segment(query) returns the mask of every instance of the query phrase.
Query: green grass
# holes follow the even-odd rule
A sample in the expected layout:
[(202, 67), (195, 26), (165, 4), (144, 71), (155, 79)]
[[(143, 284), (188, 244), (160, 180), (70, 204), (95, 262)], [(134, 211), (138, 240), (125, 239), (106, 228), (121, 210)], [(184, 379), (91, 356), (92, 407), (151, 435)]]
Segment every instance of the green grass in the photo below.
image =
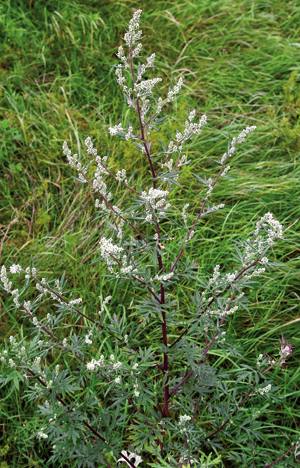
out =
[[(176, 105), (177, 113), (167, 130), (170, 134), (183, 119), (188, 108), (193, 107), (208, 114), (209, 126), (189, 150), (192, 167), (185, 172), (190, 191), (177, 197), (187, 196), (192, 207), (196, 205), (199, 186), (190, 173), (213, 174), (214, 163), (226, 149), (228, 139), (247, 125), (257, 125), (257, 131), (235, 158), (229, 178), (220, 185), (215, 195), (216, 203), (226, 202), (226, 210), (206, 220), (194, 242), (194, 255), (186, 256), (186, 261), (200, 264), (202, 273), (208, 273), (217, 262), (229, 266), (235, 240), (246, 238), (257, 218), (267, 211), (272, 211), (287, 228), (286, 239), (273, 251), (278, 265), (266, 274), (251, 297), (251, 306), (230, 321), (229, 333), (237, 338), (239, 351), (252, 363), (260, 352), (276, 354), (282, 334), (296, 347), (287, 369), (276, 377), (280, 389), (278, 403), (264, 406), (265, 427), (262, 440), (246, 439), (244, 447), (234, 447), (234, 435), (223, 450), (225, 466), (261, 466), (262, 461), (274, 460), (289, 447), (297, 432), (299, 388), (299, 332), (300, 172), (298, 158), (300, 146), (300, 42), (300, 6), (298, 0), (248, 0), (104, 1), (48, 1), (2, 0), (0, 7), (0, 106), (2, 135), (0, 146), (0, 218), (2, 263), (17, 261), (24, 265), (33, 264), (50, 276), (59, 277), (64, 273), (67, 285), (85, 299), (88, 308), (98, 301), (97, 296), (112, 288), (100, 279), (102, 268), (95, 260), (96, 244), (99, 234), (99, 224), (93, 215), (91, 196), (77, 184), (62, 155), (61, 147), (64, 139), (72, 141), (75, 148), (88, 134), (96, 139), (99, 150), (112, 155), (114, 163), (135, 174), (143, 166), (140, 158), (130, 146), (120, 145), (108, 136), (107, 126), (126, 118), (126, 108), (114, 78), (115, 52), (134, 8), (141, 7), (144, 11), (142, 26), (146, 52), (157, 52), (159, 72), (166, 86), (183, 72), (186, 81), (183, 93)], [(0, 416), (3, 438), (0, 448), (0, 466), (41, 466), (44, 454), (31, 435), (40, 423), (31, 417), (31, 408), (13, 388), (0, 405)], [(4, 338), (20, 329), (20, 321), (6, 305), (2, 298), (0, 334)], [(130, 291), (117, 292), (116, 300), (129, 304)], [(291, 457), (277, 466), (296, 466)], [(188, 297), (190, 292), (183, 287), (182, 294)]]

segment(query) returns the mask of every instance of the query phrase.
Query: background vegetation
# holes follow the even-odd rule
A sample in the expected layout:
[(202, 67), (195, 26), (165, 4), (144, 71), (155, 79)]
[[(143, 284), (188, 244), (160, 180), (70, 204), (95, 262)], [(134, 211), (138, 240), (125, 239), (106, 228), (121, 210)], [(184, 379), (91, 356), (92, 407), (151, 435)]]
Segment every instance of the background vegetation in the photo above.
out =
[[(67, 284), (92, 309), (103, 289), (107, 289), (96, 254), (100, 226), (93, 214), (92, 195), (82, 190), (62, 156), (61, 146), (64, 139), (78, 145), (88, 134), (94, 138), (101, 152), (111, 154), (114, 161), (129, 172), (141, 170), (142, 164), (134, 149), (109, 138), (107, 127), (119, 121), (126, 108), (114, 77), (115, 52), (134, 8), (144, 9), (142, 27), (147, 40), (143, 43), (148, 52), (156, 51), (159, 71), (166, 85), (181, 72), (187, 81), (172, 121), (173, 130), (191, 106), (208, 114), (209, 126), (188, 153), (192, 163), (185, 175), (190, 184), (189, 201), (192, 206), (197, 203), (197, 181), (191, 174), (207, 174), (225, 149), (229, 138), (247, 125), (256, 125), (258, 130), (235, 159), (230, 177), (218, 187), (215, 197), (216, 203), (226, 202), (225, 211), (206, 219), (197, 238), (197, 255), (186, 258), (209, 272), (216, 263), (230, 264), (234, 240), (247, 237), (258, 217), (270, 210), (287, 227), (286, 240), (276, 248), (277, 266), (267, 273), (251, 297), (252, 305), (230, 321), (229, 334), (237, 339), (245, 363), (255, 361), (259, 353), (278, 353), (280, 337), (284, 336), (296, 348), (287, 368), (277, 376), (279, 392), (277, 403), (265, 401), (261, 409), (259, 437), (245, 430), (237, 444), (234, 438), (221, 448), (222, 460), (219, 466), (263, 466), (263, 461), (275, 459), (295, 441), (299, 419), (300, 372), (299, 365), (299, 245), (300, 185), (299, 180), (300, 116), (300, 6), (298, 0), (160, 0), (150, 1), (52, 0), (46, 1), (2, 0), (0, 7), (0, 111), (1, 115), (0, 166), (0, 191), (1, 263), (33, 264), (50, 277), (65, 275)], [(0, 412), (2, 439), (0, 450), (0, 467), (39, 466), (47, 459), (47, 453), (34, 436), (39, 425), (16, 382), (2, 389)], [(23, 324), (11, 307), (5, 307), (4, 296), (1, 300), (1, 340), (15, 333)], [(130, 291), (120, 288), (114, 297), (116, 311), (122, 311), (128, 305)], [(294, 466), (297, 462), (291, 457), (277, 466)], [(244, 422), (253, 417), (253, 410), (243, 412)]]

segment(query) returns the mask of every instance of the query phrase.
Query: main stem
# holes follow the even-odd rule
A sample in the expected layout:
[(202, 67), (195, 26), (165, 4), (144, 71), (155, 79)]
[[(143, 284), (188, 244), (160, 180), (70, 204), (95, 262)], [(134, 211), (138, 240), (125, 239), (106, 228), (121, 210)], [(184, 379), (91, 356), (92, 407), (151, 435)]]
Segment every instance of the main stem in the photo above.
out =
[(169, 405), (170, 393), (168, 377), (169, 366), (168, 345), (167, 322), (166, 311), (164, 310), (165, 298), (165, 290), (163, 284), (161, 284), (160, 289), (160, 302), (162, 309), (162, 341), (164, 346), (163, 359), (163, 364), (162, 369), (164, 377), (163, 396), (163, 404), (161, 412), (164, 417), (169, 417)]
[[(169, 380), (168, 376), (169, 370), (168, 341), (167, 316), (165, 308), (165, 288), (163, 282), (161, 282), (160, 287), (159, 302), (161, 307), (162, 321), (161, 329), (162, 333), (162, 343), (164, 347), (163, 354), (163, 363), (161, 367), (163, 374), (163, 403), (161, 409), (162, 417), (169, 417), (169, 405), (170, 395)], [(157, 178), (155, 168), (152, 160), (150, 146), (149, 142), (147, 140), (147, 131), (144, 122), (143, 122), (139, 98), (136, 96), (135, 104), (135, 108), (138, 118), (140, 130), (140, 139), (143, 145), (148, 162), (151, 174), (153, 188), (156, 188), (157, 184)], [(156, 251), (159, 273), (163, 273), (165, 269), (162, 256), (160, 252), (161, 236), (159, 221), (156, 220), (155, 224), (157, 239), (157, 247)], [(134, 84), (135, 81), (134, 70), (132, 57), (130, 53), (129, 58), (129, 62), (131, 77)]]
[[(162, 341), (164, 348), (162, 370), (164, 379), (163, 388), (163, 404), (161, 410), (163, 417), (169, 417), (169, 405), (170, 393), (168, 376), (169, 368), (168, 343), (167, 320), (167, 315), (164, 308), (165, 302), (165, 288), (163, 283), (161, 281), (160, 288), (160, 292), (159, 301), (161, 306), (162, 320)], [(152, 184), (153, 188), (156, 188), (156, 172), (152, 160), (150, 150), (150, 146), (147, 141), (146, 130), (142, 120), (139, 100), (137, 97), (136, 102), (136, 108), (139, 120), (141, 134), (141, 138), (149, 164), (152, 177)], [(163, 260), (160, 251), (161, 235), (159, 221), (157, 220), (155, 224), (157, 237), (157, 250), (156, 250), (159, 273), (161, 273), (165, 271)]]

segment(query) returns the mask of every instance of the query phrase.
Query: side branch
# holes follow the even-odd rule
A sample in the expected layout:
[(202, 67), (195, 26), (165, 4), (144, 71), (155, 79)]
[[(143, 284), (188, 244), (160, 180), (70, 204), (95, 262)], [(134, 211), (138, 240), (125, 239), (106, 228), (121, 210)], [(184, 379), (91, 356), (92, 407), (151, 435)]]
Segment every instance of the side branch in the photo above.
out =
[[(238, 281), (247, 271), (258, 264), (260, 259), (256, 259), (256, 260), (249, 265), (248, 265), (244, 267), (238, 272), (233, 281), (233, 283)], [(225, 293), (230, 289), (231, 285), (230, 283), (228, 286), (219, 293), (212, 297), (202, 312), (201, 315), (203, 315), (209, 308), (221, 295)], [(170, 346), (170, 348), (171, 348), (177, 344), (188, 332), (191, 326), (187, 326), (182, 332), (175, 340)]]
[[(109, 447), (108, 443), (102, 434), (101, 434), (91, 425), (89, 421), (83, 421), (84, 426), (92, 433), (95, 437), (103, 442)], [(40, 376), (33, 371), (27, 367), (27, 371), (29, 375), (37, 380), (43, 387), (47, 388), (47, 385)], [(129, 458), (121, 452), (122, 459), (123, 458), (131, 468), (135, 468), (135, 464), (131, 462)], [(58, 395), (56, 395), (56, 399), (65, 407), (68, 407), (68, 403), (61, 397)]]

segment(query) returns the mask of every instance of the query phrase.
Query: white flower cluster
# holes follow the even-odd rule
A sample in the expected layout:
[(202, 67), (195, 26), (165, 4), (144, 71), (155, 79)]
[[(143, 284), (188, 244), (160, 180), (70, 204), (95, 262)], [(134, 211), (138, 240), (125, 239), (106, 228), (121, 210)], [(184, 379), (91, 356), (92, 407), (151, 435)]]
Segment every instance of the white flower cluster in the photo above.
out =
[[(243, 143), (248, 135), (253, 132), (256, 128), (256, 126), (249, 126), (244, 129), (238, 136), (233, 138), (230, 143), (228, 150), (224, 153), (220, 161), (221, 166), (225, 166), (226, 163), (229, 158), (236, 152), (237, 146), (239, 144)], [(225, 170), (227, 171), (229, 168)], [(226, 174), (221, 174), (224, 175)]]
[[(127, 100), (129, 107), (134, 107), (133, 93), (133, 89), (127, 86), (127, 81), (122, 71), (130, 69), (129, 61), (131, 62), (134, 58), (138, 56), (142, 49), (142, 44), (139, 42), (142, 36), (142, 31), (139, 29), (140, 25), (140, 18), (142, 10), (135, 11), (131, 20), (130, 21), (128, 29), (124, 36), (124, 40), (128, 50), (128, 58), (126, 55), (123, 46), (119, 47), (117, 55), (121, 62), (116, 68), (116, 74), (117, 82), (121, 88)], [(153, 65), (154, 60), (154, 56), (150, 56), (147, 60), (147, 63), (139, 68), (137, 81), (140, 81), (146, 69)], [(118, 129), (115, 130), (119, 133)], [(116, 132), (111, 134), (117, 134)]]
[(167, 175), (161, 174), (160, 176), (161, 180), (163, 180), (169, 184), (177, 181), (179, 177), (179, 169), (186, 165), (190, 164), (189, 163), (185, 154), (182, 154), (176, 161), (171, 157), (169, 156), (164, 162), (160, 163), (161, 168), (166, 169), (167, 169), (168, 173)]
[[(162, 79), (157, 77), (148, 79), (143, 79), (147, 69), (154, 67), (155, 55), (154, 53), (147, 57), (146, 62), (138, 64), (136, 72), (133, 59), (138, 56), (142, 48), (142, 44), (139, 42), (143, 33), (139, 28), (141, 10), (137, 10), (134, 14), (129, 24), (129, 28), (124, 37), (126, 52), (122, 46), (119, 47), (117, 55), (121, 62), (116, 68), (116, 75), (117, 81), (123, 92), (127, 100), (128, 105), (138, 111), (140, 120), (145, 124), (145, 118), (150, 108), (150, 98), (153, 92), (153, 89)], [(126, 132), (122, 127), (120, 123), (119, 125), (110, 128), (110, 133), (113, 135), (119, 134), (126, 137), (124, 139), (135, 138), (130, 129)], [(128, 80), (125, 75), (130, 75), (130, 80), (133, 87), (128, 86)], [(169, 100), (173, 99), (170, 91)], [(152, 126), (149, 123), (148, 132)], [(172, 92), (175, 96), (176, 89)]]
[(85, 344), (90, 345), (93, 343), (92, 339), (93, 331), (90, 330), (88, 333), (89, 334), (86, 334), (84, 339), (85, 343)]
[(185, 226), (187, 226), (188, 216), (188, 215), (187, 211), (190, 205), (188, 204), (190, 203), (186, 203), (183, 207), (181, 213), (182, 218)]
[(222, 204), (214, 205), (209, 207), (205, 210), (203, 211), (199, 217), (200, 218), (201, 218), (207, 215), (217, 211), (225, 207), (225, 205), (224, 203), (220, 203)]
[[(99, 198), (95, 198), (95, 207), (100, 209), (105, 213), (112, 215), (113, 219), (113, 223), (112, 225), (117, 234), (118, 238), (122, 238), (122, 230), (125, 220), (120, 209), (111, 202), (112, 198), (112, 194), (108, 189), (105, 177), (109, 176), (114, 179), (127, 185), (126, 170), (120, 170), (115, 174), (110, 171), (107, 166), (107, 156), (100, 157), (95, 146), (94, 146), (91, 137), (86, 137), (85, 142), (86, 150), (89, 155), (93, 156), (96, 164), (96, 168), (94, 172), (92, 183), (92, 187), (94, 191)], [(132, 133), (132, 127), (129, 127), (127, 134), (128, 134), (128, 138), (133, 136)], [(118, 130), (111, 128), (112, 134)], [(67, 149), (67, 143), (63, 144)], [(88, 182), (86, 178), (84, 182)], [(74, 167), (73, 162), (71, 165)], [(70, 152), (69, 148), (67, 152)], [(85, 175), (87, 172), (86, 168)]]
[(161, 162), (161, 167), (165, 167), (170, 172), (174, 170), (178, 169), (183, 166), (184, 166), (189, 163), (185, 154), (179, 158), (176, 163), (175, 163), (174, 159), (171, 158), (166, 161), (162, 163)]
[(43, 431), (45, 431), (43, 428), (39, 431), (38, 431), (36, 435), (37, 435), (37, 438), (41, 440), (42, 439), (47, 439), (48, 437), (48, 435)]
[[(198, 460), (187, 457), (181, 456), (179, 460), (179, 462), (183, 468), (187, 466), (187, 467), (191, 467), (192, 465), (196, 465), (197, 467), (197, 463), (201, 463)], [(200, 465), (198, 464), (198, 466), (202, 466)]]
[(82, 303), (82, 298), (75, 298), (77, 299), (73, 299), (68, 302), (68, 305), (71, 306), (78, 305)]
[[(219, 172), (215, 178), (209, 178), (206, 180), (202, 180), (207, 187), (207, 191), (204, 200), (206, 202), (214, 189), (219, 178), (223, 177), (227, 174), (230, 169), (230, 165), (226, 163), (230, 157), (235, 153), (237, 149), (237, 145), (243, 143), (248, 135), (254, 131), (256, 127), (255, 126), (251, 126), (245, 128), (238, 136), (233, 138), (230, 143), (228, 151), (224, 153), (219, 163), (221, 164), (221, 168)], [(220, 204), (209, 208), (204, 211), (201, 215), (201, 217), (212, 212), (224, 207), (224, 204)]]
[(229, 308), (225, 307), (224, 310), (223, 310), (217, 314), (220, 318), (224, 318), (230, 315), (232, 315), (238, 310), (239, 306), (237, 304)]
[[(144, 80), (140, 82), (136, 82), (134, 86), (134, 90), (137, 97), (144, 97), (149, 96), (152, 94), (154, 86), (163, 80), (160, 78), (154, 78), (152, 79)], [(146, 114), (145, 110), (144, 112), (144, 116)]]
[(133, 127), (130, 125), (129, 125), (124, 136), (126, 141), (128, 141), (130, 139), (134, 139), (138, 138), (134, 135), (133, 131)]
[[(111, 193), (107, 190), (107, 186), (104, 180), (104, 176), (108, 175), (108, 172), (106, 168), (107, 157), (103, 157), (103, 158), (98, 155), (97, 150), (93, 144), (92, 140), (89, 136), (85, 139), (85, 143), (86, 149), (88, 154), (94, 158), (96, 163), (96, 169), (94, 173), (93, 182), (92, 181), (93, 190), (100, 196), (102, 201), (104, 200), (104, 208), (106, 208), (106, 204), (112, 197)], [(64, 142), (63, 147), (63, 151), (70, 165), (77, 170), (79, 176), (79, 180), (84, 183), (88, 182), (87, 181), (86, 175), (87, 173), (87, 167), (84, 167), (79, 160), (78, 155), (72, 155), (70, 150), (66, 142)], [(96, 203), (95, 203), (97, 207), (101, 206), (100, 202), (97, 198)]]
[(56, 284), (55, 286), (57, 290), (57, 292), (53, 290), (46, 278), (43, 277), (40, 281), (37, 281), (36, 286), (35, 284), (36, 290), (40, 293), (40, 297), (42, 297), (48, 294), (54, 300), (58, 303), (62, 305), (67, 305), (67, 303), (62, 299), (61, 294), (61, 289), (60, 289), (58, 280), (56, 280)]
[(127, 256), (123, 254), (124, 248), (114, 244), (111, 238), (102, 237), (99, 242), (100, 249), (100, 253), (102, 258), (106, 263), (110, 271), (113, 271), (114, 267), (118, 267), (121, 274), (128, 274), (134, 272), (134, 266), (128, 262)]
[(5, 266), (4, 265), (1, 267), (0, 278), (1, 282), (3, 287), (6, 292), (11, 293), (12, 289), (12, 283), (9, 279), (7, 275), (7, 270)]
[(179, 425), (181, 426), (186, 425), (186, 423), (190, 422), (192, 418), (190, 417), (192, 416), (186, 415), (180, 415), (179, 418)]
[(69, 165), (77, 171), (79, 181), (82, 183), (87, 183), (86, 175), (87, 173), (87, 169), (86, 167), (82, 165), (77, 154), (72, 154), (71, 150), (70, 150), (66, 141), (64, 141), (63, 146), (63, 153), (66, 157), (69, 164)]
[(256, 364), (258, 368), (260, 368), (264, 365), (265, 361), (265, 358), (263, 354), (261, 352), (257, 358)]
[(112, 297), (112, 296), (108, 295), (110, 296), (105, 297), (101, 304), (101, 305), (100, 309), (98, 313), (100, 314), (98, 315), (101, 315), (108, 303), (111, 301)]
[(188, 415), (180, 415), (179, 418), (179, 423), (180, 432), (185, 433), (187, 433), (189, 428), (189, 424), (192, 419), (192, 417)]
[(159, 275), (156, 275), (154, 278), (154, 280), (161, 282), (166, 282), (172, 279), (174, 275), (174, 272), (172, 272), (168, 273)]
[(178, 93), (179, 93), (183, 85), (183, 78), (181, 77), (180, 76), (177, 82), (174, 86), (174, 87), (169, 89), (167, 96), (167, 101), (168, 103), (173, 101)]
[(102, 237), (99, 242), (101, 255), (108, 265), (109, 266), (114, 265), (120, 257), (124, 249), (121, 247), (113, 243), (111, 238), (108, 239), (104, 237)]
[(133, 386), (134, 389), (133, 392), (134, 395), (137, 399), (140, 395), (139, 386), (137, 382), (138, 381), (136, 381)]
[(274, 244), (275, 240), (283, 238), (283, 227), (274, 217), (271, 213), (266, 213), (256, 224), (256, 228), (252, 237), (247, 242), (242, 257), (242, 270), (246, 270), (244, 272), (238, 271), (221, 275), (220, 270), (220, 265), (215, 265), (212, 277), (208, 280), (208, 289), (212, 288), (216, 291), (229, 286), (234, 286), (236, 282), (243, 280), (244, 281), (259, 276), (265, 272), (265, 267), (268, 263), (268, 259), (265, 255), (266, 251)]
[[(81, 303), (82, 299), (78, 298), (71, 300), (68, 302), (64, 300), (63, 293), (59, 284), (59, 280), (55, 280), (55, 286), (47, 282), (46, 278), (39, 279), (37, 275), (37, 270), (33, 267), (22, 268), (20, 265), (14, 264), (9, 268), (10, 273), (14, 275), (17, 274), (24, 274), (25, 279), (35, 281), (35, 288), (39, 295), (34, 298), (34, 304), (36, 305), (43, 297), (48, 296), (57, 304), (71, 310), (76, 305)], [(54, 318), (49, 312), (43, 322), (40, 321), (34, 313), (31, 301), (27, 300), (21, 300), (19, 289), (12, 289), (12, 283), (8, 277), (6, 267), (1, 268), (0, 280), (6, 291), (12, 296), (15, 306), (23, 311), (28, 319), (29, 318), (34, 326), (41, 331), (49, 335), (51, 334), (51, 327), (54, 322)], [(44, 325), (46, 321), (48, 325)]]
[(174, 101), (176, 97), (179, 93), (183, 85), (183, 78), (181, 77), (180, 76), (177, 82), (173, 87), (169, 89), (166, 99), (159, 98), (157, 103), (156, 114), (157, 115), (160, 113), (165, 105)]
[(150, 223), (154, 221), (155, 217), (158, 217), (164, 213), (166, 209), (170, 208), (170, 204), (166, 200), (167, 194), (168, 196), (168, 191), (163, 191), (165, 190), (158, 189), (151, 187), (147, 192), (143, 191), (141, 194), (141, 198), (145, 206), (146, 214), (145, 220)]
[(269, 384), (264, 387), (262, 387), (258, 389), (258, 393), (263, 396), (264, 395), (268, 394), (271, 390), (273, 385)]
[(189, 114), (188, 118), (185, 123), (185, 127), (182, 133), (178, 131), (176, 133), (176, 140), (170, 142), (166, 153), (173, 153), (178, 151), (181, 152), (183, 148), (184, 143), (191, 139), (192, 135), (198, 135), (207, 122), (207, 118), (205, 114), (201, 116), (198, 122), (194, 122), (196, 115), (196, 111), (192, 110)]
[(134, 139), (138, 138), (134, 135), (133, 131), (133, 128), (130, 124), (127, 129), (125, 129), (123, 128), (121, 123), (118, 124), (110, 127), (109, 128), (109, 132), (111, 136), (120, 136), (124, 137), (127, 141), (130, 139)]
[(127, 183), (126, 170), (124, 169), (117, 171), (116, 176), (116, 180), (119, 182), (124, 182), (126, 185)]
[(135, 11), (132, 18), (129, 23), (128, 30), (125, 34), (124, 36), (124, 40), (128, 48), (131, 49), (135, 46), (137, 46), (137, 44), (140, 40), (142, 36), (142, 31), (138, 28), (140, 28), (140, 18), (142, 11), (141, 9)]
[(109, 128), (109, 132), (111, 136), (113, 136), (121, 134), (125, 131), (124, 130), (121, 123), (118, 124), (114, 126), (110, 127)]
[(120, 64), (116, 67), (116, 71), (115, 72), (118, 85), (121, 87), (123, 93), (127, 100), (127, 103), (129, 107), (134, 107), (134, 104), (132, 96), (132, 88), (128, 87), (126, 83), (127, 83), (123, 73), (124, 68), (128, 68), (127, 58), (123, 55), (124, 60), (122, 60), (124, 64)]
[[(27, 358), (26, 354), (26, 349), (24, 345), (22, 343), (18, 342), (14, 336), (10, 336), (9, 339), (10, 347), (10, 351), (9, 353), (8, 349), (3, 349), (0, 353), (0, 362), (7, 365), (11, 368), (16, 368), (17, 366), (17, 362), (25, 363), (23, 361)], [(12, 352), (13, 354), (14, 360), (13, 358), (8, 356), (12, 356)]]
[(113, 374), (113, 382), (118, 385), (122, 383), (122, 378), (119, 372), (123, 366), (122, 362), (116, 360), (114, 355), (111, 353), (109, 360), (105, 364), (105, 359), (102, 354), (99, 359), (93, 359), (86, 364), (87, 370), (91, 372), (96, 372), (100, 369), (104, 370), (106, 376), (110, 378)]
[(270, 247), (273, 246), (275, 240), (284, 238), (283, 237), (283, 227), (279, 222), (279, 221), (275, 219), (272, 213), (268, 212), (257, 222), (256, 227), (254, 234), (255, 237), (259, 237), (260, 234), (262, 230), (267, 230), (267, 243)]
[(212, 289), (216, 291), (220, 291), (224, 289), (230, 285), (234, 284), (238, 277), (239, 272), (237, 271), (230, 273), (226, 273), (222, 275), (221, 274), (220, 269), (220, 265), (216, 265), (214, 268), (213, 273), (211, 277), (208, 282), (207, 287), (208, 290), (212, 288)]
[[(283, 229), (280, 223), (275, 219), (271, 213), (267, 213), (257, 222), (253, 237), (248, 240), (241, 258), (242, 263), (240, 269), (229, 273), (221, 274), (220, 265), (215, 266), (212, 275), (207, 284), (206, 288), (202, 293), (203, 306), (207, 313), (207, 317), (212, 316), (216, 316), (222, 319), (222, 323), (227, 316), (233, 314), (238, 310), (239, 304), (245, 293), (241, 289), (249, 280), (258, 276), (265, 272), (265, 267), (268, 263), (268, 259), (265, 255), (266, 250), (272, 245), (276, 239), (282, 238), (283, 233)], [(231, 295), (227, 297), (223, 305), (219, 304), (217, 308), (210, 309), (210, 305), (214, 303), (216, 297), (227, 291), (231, 291)], [(239, 288), (239, 294), (236, 293)], [(233, 289), (236, 292), (232, 293)]]
[(104, 357), (102, 354), (98, 360), (94, 359), (93, 359), (89, 362), (86, 365), (87, 370), (94, 372), (98, 370), (96, 369), (103, 367), (104, 365)]
[(96, 169), (94, 175), (93, 181), (92, 183), (94, 191), (101, 196), (101, 199), (104, 199), (106, 202), (112, 199), (112, 194), (107, 190), (107, 186), (104, 180), (104, 176), (109, 175), (106, 167), (107, 157), (103, 157), (103, 158), (99, 156), (97, 150), (93, 144), (92, 139), (88, 136), (85, 140), (86, 150), (87, 148), (87, 153), (95, 158), (96, 165)]
[(220, 270), (220, 266), (218, 263), (214, 268), (212, 276), (209, 280), (208, 284), (208, 288), (209, 288), (215, 285), (219, 280), (221, 275)]
[(155, 57), (155, 53), (154, 53), (147, 57), (146, 62), (145, 64), (139, 64), (138, 67), (137, 77), (137, 81), (141, 81), (143, 76), (145, 72), (148, 68), (153, 68), (154, 66)]
[[(20, 297), (20, 293), (18, 289), (13, 289), (13, 285), (12, 281), (10, 281), (6, 267), (3, 265), (0, 271), (0, 281), (4, 290), (12, 296), (14, 304), (18, 309), (22, 306)], [(24, 273), (26, 279), (35, 278), (37, 274), (36, 268), (26, 267), (28, 268), (24, 269), (18, 264), (12, 264), (9, 269), (10, 274), (14, 275), (17, 274)], [(27, 303), (24, 302), (23, 306)]]
[[(254, 232), (253, 236), (248, 242), (245, 248), (243, 258), (243, 262), (246, 264), (252, 261), (256, 258), (260, 257), (260, 263), (265, 266), (268, 262), (268, 258), (264, 255), (267, 250), (274, 245), (275, 241), (283, 238), (283, 227), (278, 220), (275, 219), (272, 213), (268, 212), (256, 223), (256, 228)], [(261, 268), (261, 272), (263, 272), (265, 268)]]
[(13, 274), (18, 274), (22, 272), (23, 271), (21, 266), (17, 264), (14, 264), (10, 266), (10, 273)]
[(259, 354), (259, 355), (257, 358), (256, 364), (258, 368), (267, 367), (271, 366), (272, 367), (276, 364), (276, 360), (267, 355), (261, 354)]
[[(25, 278), (28, 279), (36, 277), (37, 273), (37, 269), (34, 267), (27, 267), (24, 269), (18, 264), (12, 264), (9, 268), (9, 272), (14, 275), (17, 274), (23, 273), (25, 274)], [(7, 268), (3, 265), (1, 268), (1, 281), (3, 282), (8, 281), (7, 272)]]

